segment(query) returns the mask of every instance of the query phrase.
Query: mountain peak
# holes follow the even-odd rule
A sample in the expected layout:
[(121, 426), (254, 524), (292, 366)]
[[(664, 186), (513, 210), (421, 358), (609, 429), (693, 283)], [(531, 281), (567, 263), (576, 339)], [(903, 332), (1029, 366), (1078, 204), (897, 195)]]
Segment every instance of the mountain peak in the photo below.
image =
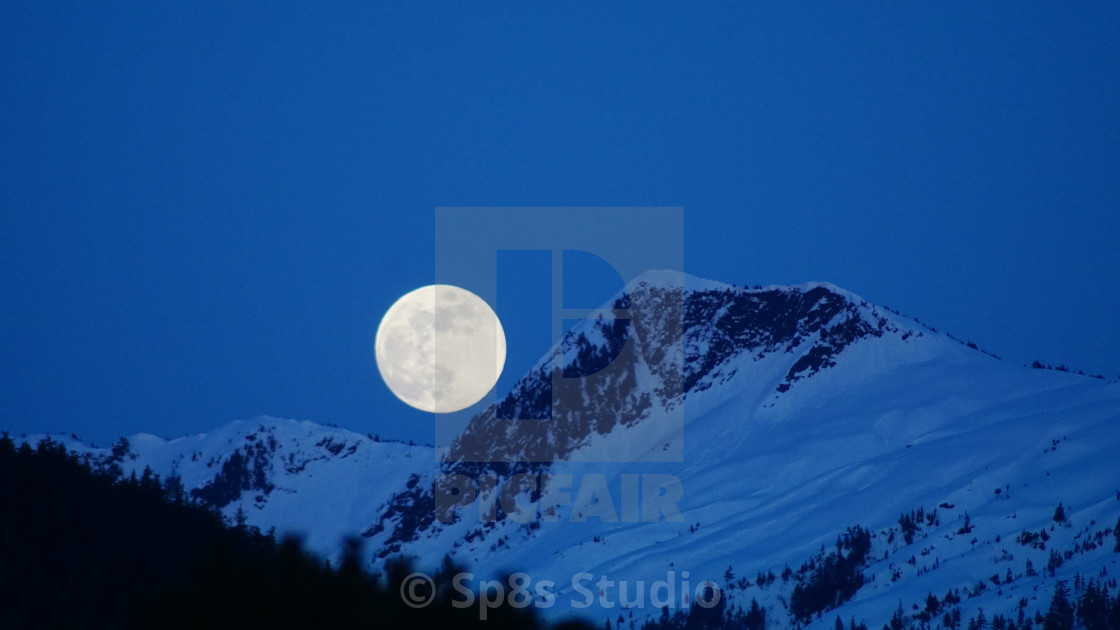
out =
[[(826, 282), (748, 289), (661, 269), (640, 274), (603, 310), (615, 316), (584, 320), (568, 331), (502, 399), (476, 416), (452, 444), (447, 456), (448, 462), (545, 462), (565, 459), (589, 444), (594, 437), (679, 409), (687, 399), (695, 406), (713, 387), (722, 394), (751, 388), (778, 398), (819, 373), (834, 367), (846, 348), (873, 339), (893, 338), (901, 347), (923, 338), (924, 334), (849, 292)], [(537, 419), (551, 422), (512, 422)]]
[[(475, 477), (488, 471), (506, 474), (514, 470), (540, 471), (557, 462), (605, 461), (601, 444), (615, 433), (627, 435), (626, 455), (634, 461), (679, 461), (685, 404), (693, 418), (744, 392), (771, 407), (806, 380), (836, 367), (850, 346), (890, 340), (896, 354), (906, 355), (906, 346), (924, 338), (922, 333), (904, 326), (857, 296), (826, 282), (750, 289), (667, 271), (650, 271), (633, 279), (605, 310), (615, 315), (584, 320), (574, 327), (503, 398), (474, 417), (448, 448), (441, 467), (444, 472)], [(432, 487), (420, 485), (399, 494), (392, 503), (403, 507), (387, 515), (370, 533), (386, 532), (387, 549), (418, 538), (423, 530), (443, 527), (433, 520), (407, 517), (403, 506), (432, 506)]]

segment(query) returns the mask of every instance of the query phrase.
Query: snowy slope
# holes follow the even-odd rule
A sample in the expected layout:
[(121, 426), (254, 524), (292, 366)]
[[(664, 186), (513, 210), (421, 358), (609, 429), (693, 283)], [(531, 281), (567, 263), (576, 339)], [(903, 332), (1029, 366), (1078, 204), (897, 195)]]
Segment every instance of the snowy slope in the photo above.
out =
[[(592, 431), (564, 460), (529, 470), (572, 475), (571, 496), (574, 501), (582, 480), (601, 474), (621, 521), (623, 476), (650, 472), (675, 475), (682, 482), (681, 523), (570, 522), (571, 516), (590, 506), (560, 508), (559, 522), (530, 526), (506, 521), (490, 529), (466, 511), (462, 521), (411, 532), (383, 523), (374, 540), (404, 554), (437, 559), (450, 547), (456, 560), (483, 571), (521, 570), (538, 580), (555, 581), (559, 604), (547, 611), (559, 615), (584, 596), (572, 587), (572, 576), (583, 573), (629, 583), (631, 591), (674, 573), (678, 591), (687, 570), (691, 587), (708, 578), (725, 588), (728, 567), (740, 578), (800, 565), (858, 523), (874, 532), (867, 584), (842, 608), (825, 616), (831, 624), (836, 614), (881, 624), (902, 604), (924, 606), (926, 595), (988, 582), (991, 588), (960, 604), (965, 620), (977, 609), (1010, 615), (1020, 596), (1045, 613), (1054, 580), (1095, 573), (1117, 561), (1111, 542), (1069, 559), (1053, 576), (1042, 575), (1055, 544), (1063, 555), (1089, 536), (1106, 533), (1119, 517), (1120, 386), (1065, 373), (1025, 369), (1007, 364), (823, 283), (750, 291), (707, 283), (685, 293), (685, 422), (683, 462), (640, 464), (576, 463), (587, 451), (618, 452), (610, 446), (658, 443), (643, 432), (643, 420), (623, 417), (606, 436)], [(725, 591), (739, 606), (755, 599), (768, 608), (770, 624), (790, 624), (788, 605), (795, 581)], [(1048, 527), (1059, 501), (1067, 507), (1073, 526), (1058, 528), (1048, 549), (1023, 548), (1013, 542), (1020, 531)], [(929, 512), (941, 506), (936, 525), (925, 527), (911, 546), (901, 543), (900, 514), (921, 508)], [(1013, 583), (1002, 588), (988, 581), (991, 575), (1012, 570)], [(593, 608), (576, 612), (612, 619), (618, 612)], [(477, 470), (451, 461), (443, 469), (452, 473)], [(968, 536), (958, 534), (967, 511), (973, 530)], [(499, 451), (525, 451), (522, 444), (494, 444)], [(1040, 575), (1022, 578), (1028, 557)], [(648, 597), (638, 617), (657, 614)], [(595, 415), (594, 400), (582, 399), (584, 414)], [(617, 584), (605, 594), (617, 604)]]
[[(521, 570), (538, 586), (548, 580), (556, 602), (541, 611), (554, 619), (574, 613), (600, 622), (619, 617), (619, 582), (626, 581), (638, 623), (661, 614), (650, 595), (654, 580), (671, 582), (675, 607), (687, 606), (698, 583), (712, 579), (733, 606), (762, 605), (771, 629), (805, 624), (789, 614), (794, 588), (811, 580), (813, 556), (831, 552), (848, 527), (859, 525), (872, 533), (862, 587), (809, 625), (830, 627), (838, 616), (880, 627), (900, 608), (910, 619), (926, 606), (926, 597), (956, 589), (962, 601), (939, 608), (936, 617), (953, 607), (967, 620), (982, 607), (988, 617), (1018, 615), (1045, 612), (1056, 581), (1120, 576), (1111, 530), (1120, 514), (1120, 385), (1060, 372), (1010, 365), (826, 283), (749, 290), (697, 279), (656, 272), (638, 278), (612, 306), (636, 313), (631, 327), (593, 319), (576, 326), (556, 350), (566, 374), (596, 377), (564, 383), (551, 378), (551, 350), (499, 405), (478, 416), (438, 463), (432, 448), (389, 443), (311, 423), (269, 419), (227, 425), (211, 433), (169, 441), (143, 434), (130, 438), (132, 453), (119, 462), (125, 474), (148, 465), (163, 476), (177, 470), (187, 488), (231, 514), (242, 506), (252, 524), (305, 533), (311, 549), (332, 556), (342, 535), (363, 534), (376, 571), (394, 554), (414, 556), (431, 569), (448, 553), (483, 579)], [(460, 510), (456, 522), (442, 523), (433, 518), (433, 485), (441, 474), (496, 474), (505, 480), (514, 472), (570, 476), (570, 506), (558, 506), (554, 522), (479, 522), (477, 508)], [(680, 482), (680, 521), (635, 522), (623, 491), (641, 474), (671, 475)], [(585, 597), (572, 580), (583, 573), (582, 587), (608, 578), (589, 609), (573, 607)], [(527, 430), (509, 430), (500, 417), (550, 417)], [(922, 519), (908, 544), (899, 516), (921, 509)], [(664, 432), (665, 418), (683, 411), (683, 436)], [(113, 459), (109, 450), (68, 443), (104, 463)], [(682, 340), (676, 362), (662, 351), (674, 337)], [(589, 503), (580, 505), (580, 488), (605, 489)], [(1066, 523), (1052, 521), (1059, 502), (1069, 517)], [(640, 457), (663, 452), (675, 455), (666, 461)], [(617, 520), (586, 517), (613, 511)]]
[[(216, 505), (231, 521), (238, 509), (243, 510), (249, 525), (256, 525), (264, 531), (275, 525), (278, 533), (301, 536), (310, 550), (330, 559), (338, 557), (344, 537), (355, 535), (377, 517), (383, 504), (415, 474), (429, 471), (436, 465), (432, 447), (373, 440), (368, 436), (304, 421), (263, 417), (250, 421), (235, 421), (208, 433), (167, 440), (144, 432), (127, 438), (128, 452), (122, 457), (114, 457), (112, 448), (94, 448), (70, 436), (54, 435), (50, 438), (89, 458), (96, 468), (118, 467), (121, 475), (142, 474), (146, 466), (165, 480), (169, 475), (179, 475), (186, 490), (203, 502)], [(37, 443), (43, 436), (28, 436), (27, 441)]]

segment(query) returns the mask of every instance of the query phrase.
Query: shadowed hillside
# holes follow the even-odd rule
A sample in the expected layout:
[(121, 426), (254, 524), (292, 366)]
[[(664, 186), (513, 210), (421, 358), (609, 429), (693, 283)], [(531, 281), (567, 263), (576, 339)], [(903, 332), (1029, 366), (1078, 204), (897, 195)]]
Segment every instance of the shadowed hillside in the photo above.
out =
[[(0, 441), (0, 628), (110, 627), (115, 628), (277, 628), (472, 627), (480, 624), (477, 608), (451, 608), (449, 594), (440, 592), (433, 605), (420, 609), (407, 608), (397, 594), (409, 568), (399, 562), (387, 567), (381, 582), (360, 569), (358, 542), (349, 543), (337, 569), (303, 551), (298, 540), (277, 541), (241, 520), (226, 525), (217, 512), (191, 502), (176, 477), (163, 481), (149, 473), (118, 480), (96, 473), (57, 442), (44, 440), (34, 449), (26, 443), (17, 448), (6, 433)], [(529, 612), (506, 607), (489, 611), (486, 627), (534, 628), (542, 626)]]

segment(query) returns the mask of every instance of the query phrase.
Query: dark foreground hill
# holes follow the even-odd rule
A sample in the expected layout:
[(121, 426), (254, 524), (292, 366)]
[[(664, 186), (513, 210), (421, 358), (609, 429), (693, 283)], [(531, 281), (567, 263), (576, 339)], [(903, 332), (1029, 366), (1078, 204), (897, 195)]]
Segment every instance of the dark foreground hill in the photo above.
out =
[[(420, 610), (405, 606), (397, 592), (409, 568), (394, 563), (380, 582), (360, 569), (357, 542), (349, 545), (336, 569), (303, 551), (295, 539), (279, 542), (242, 521), (227, 525), (217, 512), (189, 501), (176, 477), (163, 481), (150, 473), (118, 480), (93, 471), (61, 445), (46, 439), (34, 449), (25, 444), (17, 448), (6, 434), (0, 441), (0, 628), (459, 628), (480, 625), (476, 609), (451, 608), (447, 596)], [(488, 611), (486, 627), (535, 628), (542, 625), (526, 612), (506, 607)]]

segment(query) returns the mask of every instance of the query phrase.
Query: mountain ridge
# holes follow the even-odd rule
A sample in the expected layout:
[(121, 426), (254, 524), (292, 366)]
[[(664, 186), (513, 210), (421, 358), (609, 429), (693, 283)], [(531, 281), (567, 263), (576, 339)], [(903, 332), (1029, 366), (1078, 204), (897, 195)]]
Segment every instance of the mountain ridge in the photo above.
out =
[[(477, 463), (450, 450), (373, 442), (369, 437), (307, 423), (273, 420), (228, 425), (203, 437), (173, 439), (183, 483), (191, 490), (232, 485), (241, 491), (222, 508), (227, 515), (242, 506), (253, 525), (315, 531), (307, 542), (328, 556), (344, 532), (365, 532), (376, 571), (393, 555), (412, 555), (434, 564), (446, 554), (483, 575), (513, 567), (558, 583), (557, 598), (569, 601), (577, 595), (570, 577), (584, 572), (634, 584), (688, 569), (695, 580), (714, 579), (737, 607), (758, 601), (773, 627), (830, 624), (834, 614), (883, 624), (904, 601), (908, 620), (927, 594), (961, 590), (965, 617), (977, 610), (1014, 615), (1022, 597), (1037, 611), (1039, 596), (1078, 574), (1113, 579), (1117, 557), (1100, 541), (1120, 514), (1120, 479), (1111, 454), (1120, 451), (1120, 386), (1071, 374), (1027, 369), (1003, 362), (826, 283), (747, 289), (685, 278), (681, 307), (681, 372), (644, 370), (659, 330), (672, 330), (671, 309), (651, 318), (666, 328), (635, 323), (624, 334), (634, 353), (605, 375), (623, 378), (585, 398), (591, 370), (617, 358), (624, 332), (608, 319), (583, 321), (537, 365), (559, 355), (561, 366), (532, 371), (512, 399), (518, 413), (532, 409), (545, 383), (566, 369), (584, 383), (548, 402), (571, 405), (572, 446), (553, 459), (519, 463), (526, 444), (478, 444), (480, 452), (507, 456)], [(440, 474), (570, 474), (573, 503), (581, 483), (602, 479), (612, 504), (619, 507), (626, 475), (672, 474), (682, 483), (681, 522), (576, 521), (580, 505), (559, 509), (559, 522), (480, 521), (465, 509), (447, 524), (433, 518), (435, 484)], [(814, 574), (799, 568), (857, 524), (870, 533), (864, 583), (818, 621), (796, 616), (791, 598)], [(662, 436), (646, 430), (670, 411), (683, 412), (679, 459), (646, 462), (636, 455), (661, 447)], [(166, 476), (176, 458), (160, 454), (160, 438), (136, 437), (120, 464), (124, 475), (146, 464)], [(612, 310), (639, 309), (657, 293), (636, 282), (627, 289), (631, 304), (611, 304)], [(631, 410), (608, 425), (588, 421), (597, 400), (610, 410)], [(473, 429), (484, 437), (494, 425), (499, 400)], [(1018, 541), (1052, 531), (1048, 548)], [(754, 572), (783, 574), (789, 564), (790, 576), (763, 584)], [(1050, 519), (1059, 502), (1069, 511), (1066, 525)], [(900, 516), (920, 511), (926, 519), (916, 527)], [(561, 617), (573, 611), (559, 605), (548, 613)], [(183, 456), (205, 450), (207, 455), (188, 463)], [(112, 458), (112, 449), (100, 449), (90, 457)], [(643, 618), (657, 617), (647, 600)], [(681, 395), (657, 396), (658, 386)], [(1050, 571), (1053, 550), (1062, 561)], [(268, 457), (255, 459), (263, 443)]]

